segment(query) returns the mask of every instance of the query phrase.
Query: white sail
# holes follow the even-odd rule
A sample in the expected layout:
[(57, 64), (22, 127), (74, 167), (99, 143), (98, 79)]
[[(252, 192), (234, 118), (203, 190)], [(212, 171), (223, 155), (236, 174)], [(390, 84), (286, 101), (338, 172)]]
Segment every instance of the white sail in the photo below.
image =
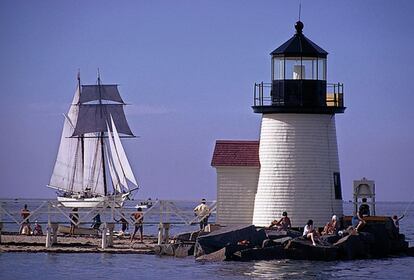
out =
[(94, 194), (98, 194), (105, 195), (103, 175), (102, 154), (102, 147), (101, 140), (99, 137), (99, 133), (89, 133), (84, 135), (83, 141), (84, 145), (84, 166), (83, 164), (84, 172), (83, 189), (89, 188)]
[(125, 173), (122, 167), (120, 160), (119, 155), (116, 149), (114, 141), (113, 136), (109, 128), (108, 123), (107, 125), (108, 137), (109, 147), (110, 145), (111, 157), (114, 168), (115, 173), (116, 171), (116, 176), (118, 177), (119, 183), (127, 189), (128, 189)]
[(111, 122), (114, 139), (115, 147), (123, 170), (126, 178), (136, 186), (138, 186), (134, 175), (122, 145), (118, 132), (113, 119), (111, 115)]
[(65, 117), (63, 129), (60, 144), (56, 161), (49, 185), (62, 190), (78, 192), (82, 190), (83, 181), (82, 174), (82, 169), (80, 164), (82, 160), (81, 155), (81, 145), (78, 138), (69, 138), (73, 133), (75, 125), (77, 121), (78, 112), (78, 108), (77, 104), (79, 100), (79, 86), (76, 91), (71, 105), (67, 115)]
[(109, 149), (107, 144), (105, 151), (106, 150), (107, 159), (109, 171), (110, 171), (111, 179), (114, 190), (115, 190), (119, 193), (122, 192), (121, 186), (120, 183), (119, 178), (115, 170), (114, 171), (114, 166), (112, 157), (111, 157)]

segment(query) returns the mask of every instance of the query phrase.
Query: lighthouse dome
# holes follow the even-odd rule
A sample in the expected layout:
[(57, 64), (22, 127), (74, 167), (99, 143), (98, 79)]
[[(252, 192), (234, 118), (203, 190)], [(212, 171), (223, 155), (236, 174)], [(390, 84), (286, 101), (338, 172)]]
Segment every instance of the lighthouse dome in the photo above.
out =
[(323, 49), (306, 37), (302, 32), (304, 25), (301, 21), (297, 21), (295, 25), (296, 33), (293, 37), (280, 46), (271, 53), (272, 56), (292, 56), (313, 57), (326, 58), (328, 53)]

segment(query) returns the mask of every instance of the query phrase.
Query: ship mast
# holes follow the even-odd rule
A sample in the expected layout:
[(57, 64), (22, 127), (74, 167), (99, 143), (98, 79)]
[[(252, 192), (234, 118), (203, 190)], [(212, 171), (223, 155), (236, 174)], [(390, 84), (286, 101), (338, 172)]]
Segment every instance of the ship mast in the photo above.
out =
[[(82, 171), (81, 174), (82, 185), (84, 182), (84, 171), (85, 157), (84, 140), (84, 135), (83, 133), (80, 137), (81, 145), (81, 159), (82, 157), (81, 164)], [(80, 74), (80, 70), (79, 68), (77, 77), (78, 83), (79, 97), (80, 99), (81, 91), (81, 87)]]
[[(102, 159), (103, 176), (104, 188), (104, 195), (106, 196), (108, 192), (107, 191), (106, 171), (105, 164), (105, 160), (104, 141), (104, 131), (100, 132), (101, 149)], [(98, 70), (98, 81), (99, 99), (99, 104), (102, 105), (102, 100), (101, 86), (99, 68)], [(102, 115), (103, 111), (102, 113), (103, 106), (101, 106), (100, 110), (102, 111), (100, 112)]]

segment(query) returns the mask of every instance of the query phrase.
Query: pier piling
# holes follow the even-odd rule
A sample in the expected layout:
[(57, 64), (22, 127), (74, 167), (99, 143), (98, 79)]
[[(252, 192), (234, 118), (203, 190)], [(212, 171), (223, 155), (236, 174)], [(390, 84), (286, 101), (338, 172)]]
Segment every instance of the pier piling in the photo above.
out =
[(160, 245), (164, 243), (168, 243), (169, 237), (169, 233), (170, 223), (161, 223), (159, 224), (158, 239), (158, 245)]
[(106, 249), (108, 247), (112, 247), (113, 245), (113, 233), (115, 224), (113, 223), (104, 223), (102, 233), (102, 240), (101, 247), (102, 249)]
[(58, 225), (58, 223), (49, 223), (47, 227), (46, 236), (46, 245), (45, 243), (46, 248), (48, 248), (52, 247), (52, 245), (57, 243)]

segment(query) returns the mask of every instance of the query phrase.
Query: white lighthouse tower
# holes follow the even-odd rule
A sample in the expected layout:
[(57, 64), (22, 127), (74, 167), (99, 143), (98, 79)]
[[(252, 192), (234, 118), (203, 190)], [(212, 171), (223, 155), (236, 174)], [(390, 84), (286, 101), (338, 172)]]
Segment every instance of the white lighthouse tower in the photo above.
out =
[(343, 215), (342, 198), (335, 121), (335, 114), (345, 112), (343, 101), (343, 84), (327, 84), (326, 80), (327, 72), (327, 52), (303, 35), (302, 31), (304, 26), (302, 22), (298, 21), (295, 26), (297, 32), (294, 36), (271, 53), (272, 59), (272, 84), (259, 83), (255, 85), (255, 100), (253, 108), (254, 112), (262, 114), (259, 154), (260, 162), (260, 169), (257, 192), (255, 198), (253, 218), (253, 223), (257, 226), (267, 226), (273, 220), (281, 217), (282, 212), (287, 211), (293, 226), (304, 226), (308, 219), (313, 219), (315, 226), (322, 226), (331, 218), (332, 214)]

